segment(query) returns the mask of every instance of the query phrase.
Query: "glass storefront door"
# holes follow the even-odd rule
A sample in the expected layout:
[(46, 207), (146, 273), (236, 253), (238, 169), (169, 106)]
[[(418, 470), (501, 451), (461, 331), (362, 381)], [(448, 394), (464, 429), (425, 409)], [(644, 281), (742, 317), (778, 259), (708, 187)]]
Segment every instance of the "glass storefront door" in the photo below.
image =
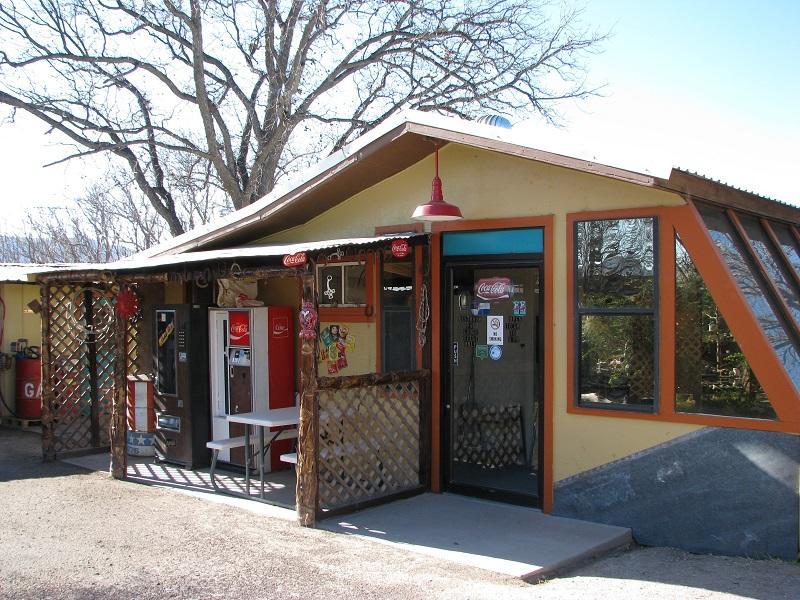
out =
[(445, 443), (445, 482), (447, 490), (535, 506), (540, 504), (540, 455), (542, 358), (540, 348), (542, 294), (540, 266), (479, 263), (475, 264), (450, 264), (446, 266), (446, 348), (448, 352), (445, 398), (445, 422), (447, 429)]

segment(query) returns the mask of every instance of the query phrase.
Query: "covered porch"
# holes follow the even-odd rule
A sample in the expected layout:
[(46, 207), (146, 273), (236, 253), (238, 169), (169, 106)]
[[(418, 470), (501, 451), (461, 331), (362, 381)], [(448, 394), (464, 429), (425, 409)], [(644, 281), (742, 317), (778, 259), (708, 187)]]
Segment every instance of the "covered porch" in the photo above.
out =
[[(285, 395), (298, 410), (296, 442), (274, 453), (272, 461), (250, 446), (251, 465), (266, 461), (265, 498), (257, 498), (259, 485), (251, 486), (249, 497), (297, 510), (298, 520), (309, 527), (322, 517), (424, 491), (430, 487), (430, 361), (427, 317), (420, 321), (418, 314), (429, 314), (428, 291), (430, 277), (427, 236), (411, 232), (300, 244), (240, 247), (97, 265), (80, 265), (71, 270), (39, 275), (43, 329), (43, 454), (47, 461), (108, 449), (113, 478), (214, 492), (208, 468), (212, 454), (206, 445), (222, 435), (242, 435), (224, 422), (230, 416), (272, 409), (273, 377), (289, 381)], [(254, 382), (249, 406), (235, 408), (232, 387), (224, 381), (234, 375), (233, 353), (215, 364), (214, 311), (222, 311), (221, 289), (230, 282), (247, 282), (253, 291), (242, 306), (237, 298), (229, 311), (257, 311), (275, 306), (286, 306), (292, 316), (279, 332), (290, 339), (288, 368), (270, 370), (262, 389)], [(152, 432), (156, 455), (152, 460), (128, 455), (129, 431), (142, 431), (140, 407), (132, 404), (133, 388), (146, 385), (152, 402)], [(229, 451), (217, 469), (218, 493), (246, 495), (242, 456)], [(205, 326), (160, 322), (160, 313), (179, 305), (198, 313)], [(267, 373), (266, 350), (259, 355), (255, 346), (246, 350), (247, 379)], [(384, 336), (408, 336), (402, 356), (383, 344)], [(278, 455), (295, 450), (297, 466), (277, 462)], [(340, 285), (352, 295), (331, 298), (338, 272)], [(400, 253), (391, 250), (398, 240), (403, 242)], [(165, 360), (167, 347), (171, 347), (175, 357)], [(183, 455), (174, 450), (183, 444), (188, 448)]]

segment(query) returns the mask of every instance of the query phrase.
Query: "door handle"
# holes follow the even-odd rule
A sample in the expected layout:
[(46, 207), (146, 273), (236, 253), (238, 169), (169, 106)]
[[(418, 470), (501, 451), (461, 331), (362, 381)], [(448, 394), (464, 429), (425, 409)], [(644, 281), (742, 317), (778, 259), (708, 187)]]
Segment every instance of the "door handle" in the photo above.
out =
[(230, 366), (229, 369), (229, 378), (233, 379), (234, 377), (234, 371), (233, 366)]

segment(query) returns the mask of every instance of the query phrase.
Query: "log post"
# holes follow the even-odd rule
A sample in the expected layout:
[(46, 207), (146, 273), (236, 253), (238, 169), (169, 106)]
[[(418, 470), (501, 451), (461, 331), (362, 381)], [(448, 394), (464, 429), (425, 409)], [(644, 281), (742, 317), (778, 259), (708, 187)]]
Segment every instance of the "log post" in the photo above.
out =
[[(296, 505), (299, 523), (303, 526), (314, 527), (319, 506), (318, 491), (318, 459), (319, 413), (317, 397), (317, 337), (310, 339), (301, 338), (300, 370), (301, 378), (300, 411), (296, 495)], [(304, 273), (301, 278), (302, 288), (302, 302), (312, 302), (316, 312), (317, 306), (313, 271)], [(317, 323), (317, 335), (319, 332), (319, 324)]]
[(126, 411), (127, 379), (126, 375), (127, 367), (127, 321), (118, 314), (115, 309), (115, 346), (114, 369), (114, 394), (112, 406), (110, 439), (111, 445), (111, 476), (115, 479), (125, 479), (127, 470), (126, 457)]
[(54, 461), (56, 457), (53, 407), (55, 402), (51, 365), (51, 300), (49, 283), (44, 282), (40, 285), (42, 304), (41, 316), (42, 338), (41, 356), (42, 364), (42, 412), (41, 416), (43, 461)]

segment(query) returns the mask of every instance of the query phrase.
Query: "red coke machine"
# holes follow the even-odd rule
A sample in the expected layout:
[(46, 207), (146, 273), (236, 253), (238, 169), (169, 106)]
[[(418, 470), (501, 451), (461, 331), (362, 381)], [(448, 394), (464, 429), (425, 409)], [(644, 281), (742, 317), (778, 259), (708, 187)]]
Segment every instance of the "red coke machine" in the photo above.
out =
[[(243, 435), (245, 426), (227, 422), (227, 415), (295, 406), (295, 392), (294, 308), (274, 306), (250, 308), (212, 308), (209, 312), (209, 320), (212, 439), (221, 439)], [(265, 461), (265, 468), (271, 470), (288, 467), (278, 459), (281, 454), (291, 451), (291, 440), (274, 443), (274, 448), (270, 449), (271, 457)], [(219, 461), (244, 465), (244, 448), (219, 451)]]

